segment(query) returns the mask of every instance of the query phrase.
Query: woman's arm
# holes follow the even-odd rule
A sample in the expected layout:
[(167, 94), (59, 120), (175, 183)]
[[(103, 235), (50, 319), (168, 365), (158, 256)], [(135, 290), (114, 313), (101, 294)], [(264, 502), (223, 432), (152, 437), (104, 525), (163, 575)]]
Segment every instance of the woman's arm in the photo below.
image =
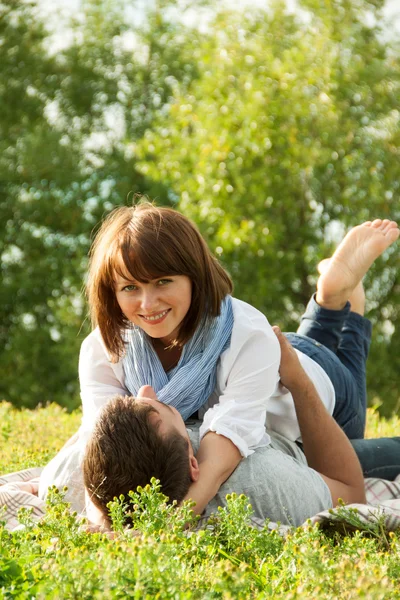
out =
[(241, 455), (237, 447), (226, 437), (213, 432), (208, 432), (203, 438), (198, 452), (196, 457), (199, 465), (199, 479), (191, 485), (187, 494), (184, 500), (190, 499), (196, 502), (194, 509), (196, 514), (201, 514), (206, 507), (208, 503), (217, 493), (220, 487), (237, 467), (241, 460)]
[(267, 441), (265, 426), (267, 403), (276, 390), (279, 383), (280, 348), (272, 329), (266, 321), (263, 330), (253, 331), (241, 345), (239, 349), (233, 347), (229, 352), (235, 353), (235, 358), (230, 368), (216, 404), (206, 412), (200, 430), (200, 437), (201, 441), (210, 430), (228, 438), (239, 450), (243, 458), (253, 453), (254, 449), (259, 446), (262, 441)]
[(200, 513), (217, 492), (219, 488), (235, 469), (243, 457), (250, 455), (258, 445), (268, 443), (265, 427), (267, 401), (276, 390), (279, 379), (280, 348), (272, 329), (263, 315), (251, 307), (247, 307), (255, 318), (248, 327), (243, 322), (238, 326), (239, 332), (233, 332), (231, 347), (223, 359), (221, 371), (223, 381), (218, 403), (206, 413), (200, 431), (201, 442), (197, 456), (200, 470), (199, 478), (190, 488), (187, 496), (196, 502), (196, 512)]
[(96, 329), (83, 341), (80, 352), (79, 361), (79, 376), (81, 397), (82, 401), (83, 417), (82, 423), (84, 428), (91, 428), (94, 423), (100, 408), (105, 405), (109, 399), (117, 395), (127, 395), (128, 392), (124, 386), (122, 365), (120, 363), (116, 364), (112, 364), (103, 343), (98, 329)]

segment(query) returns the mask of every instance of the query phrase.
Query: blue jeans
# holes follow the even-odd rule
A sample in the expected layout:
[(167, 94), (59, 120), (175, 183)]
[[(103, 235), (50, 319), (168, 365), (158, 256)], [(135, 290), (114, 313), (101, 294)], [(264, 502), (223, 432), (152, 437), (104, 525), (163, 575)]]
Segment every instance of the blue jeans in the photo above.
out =
[(366, 392), (366, 366), (372, 330), (370, 320), (350, 311), (349, 303), (341, 311), (332, 311), (319, 306), (313, 297), (310, 301), (302, 318), (297, 334), (286, 334), (292, 345), (318, 362), (329, 376), (335, 389), (336, 403), (333, 416), (348, 436), (359, 459), (365, 477), (378, 477), (392, 481), (400, 472), (400, 437), (389, 438), (363, 439), (365, 426), (367, 397)]
[(300, 325), (296, 334), (290, 333), (286, 335), (293, 346), (311, 358), (321, 366), (329, 377), (334, 387), (336, 400), (333, 416), (346, 434), (349, 439), (364, 438), (367, 399), (366, 388), (366, 362), (368, 354), (372, 330), (370, 320), (351, 312), (349, 303), (341, 310), (334, 311), (326, 309), (317, 304), (313, 296), (310, 301), (301, 319)]
[(354, 449), (361, 463), (365, 477), (374, 477), (381, 478), (392, 481), (400, 474), (400, 437), (394, 437), (392, 438), (360, 439), (351, 440)]

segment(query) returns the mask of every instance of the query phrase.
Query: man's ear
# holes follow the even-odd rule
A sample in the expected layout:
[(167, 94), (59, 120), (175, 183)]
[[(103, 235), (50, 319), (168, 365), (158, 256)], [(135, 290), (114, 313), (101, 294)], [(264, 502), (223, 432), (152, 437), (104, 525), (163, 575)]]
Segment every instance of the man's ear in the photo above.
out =
[(190, 469), (190, 476), (192, 481), (195, 482), (198, 480), (199, 476), (199, 467), (197, 459), (192, 455), (189, 457)]

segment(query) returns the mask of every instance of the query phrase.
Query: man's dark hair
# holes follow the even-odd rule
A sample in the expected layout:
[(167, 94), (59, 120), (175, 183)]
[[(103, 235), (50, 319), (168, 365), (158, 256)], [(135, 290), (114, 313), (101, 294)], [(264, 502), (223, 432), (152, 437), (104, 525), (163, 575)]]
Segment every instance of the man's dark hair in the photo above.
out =
[(182, 501), (191, 484), (188, 440), (177, 431), (171, 433), (167, 436), (159, 434), (158, 423), (152, 421), (151, 416), (157, 412), (155, 408), (146, 403), (138, 402), (132, 397), (116, 396), (107, 403), (101, 412), (86, 448), (83, 464), (83, 473), (85, 486), (93, 502), (108, 520), (107, 504), (121, 494), (127, 495), (130, 490), (136, 491), (138, 486), (145, 486), (154, 477), (160, 480), (163, 494), (167, 495), (171, 503), (173, 500)]

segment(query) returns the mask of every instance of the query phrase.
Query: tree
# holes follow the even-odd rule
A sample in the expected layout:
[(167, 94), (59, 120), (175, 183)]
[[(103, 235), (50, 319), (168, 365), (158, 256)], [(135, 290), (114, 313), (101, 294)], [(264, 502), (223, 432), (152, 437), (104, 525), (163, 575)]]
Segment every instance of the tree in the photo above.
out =
[[(135, 146), (171, 97), (171, 86), (177, 79), (183, 83), (195, 76), (189, 50), (194, 40), (185, 38), (179, 24), (169, 23), (163, 16), (163, 6), (158, 6), (136, 30), (127, 24), (122, 3), (89, 1), (82, 4), (82, 12), (70, 22), (71, 42), (68, 47), (55, 53), (51, 50), (51, 34), (39, 20), (35, 4), (16, 0), (1, 6), (0, 37), (2, 49), (0, 72), (0, 99), (2, 107), (0, 118), (0, 209), (2, 286), (0, 293), (0, 334), (1, 396), (19, 406), (34, 406), (39, 402), (56, 401), (71, 408), (78, 405), (77, 361), (81, 341), (90, 328), (86, 316), (86, 305), (81, 292), (92, 230), (105, 213), (114, 206), (128, 202), (130, 193), (141, 192), (168, 202), (168, 194), (163, 182), (153, 182), (136, 169)], [(127, 44), (127, 36), (134, 40), (133, 48)]]
[[(332, 240), (348, 226), (377, 216), (399, 219), (399, 134), (398, 92), (400, 80), (398, 51), (382, 38), (380, 26), (382, 2), (302, 2), (303, 11), (295, 15), (288, 14), (282, 2), (275, 2), (269, 11), (242, 13), (220, 12), (195, 54), (201, 73), (186, 91), (177, 86), (167, 119), (163, 116), (158, 127), (147, 131), (141, 147), (142, 173), (150, 178), (168, 183), (179, 202), (179, 208), (199, 224), (210, 245), (233, 275), (238, 296), (259, 307), (272, 322), (278, 322), (286, 329), (293, 328), (314, 286), (318, 261), (332, 252)], [(386, 381), (395, 381), (400, 364), (399, 342), (395, 336), (390, 337), (390, 326), (398, 327), (400, 292), (393, 253), (389, 252), (373, 271), (369, 282), (374, 281), (370, 294), (376, 330), (370, 381), (371, 394), (385, 397), (386, 407), (393, 407), (398, 397), (398, 385), (387, 386)], [(366, 11), (373, 15), (376, 24), (367, 26)], [(392, 357), (390, 361), (379, 360), (379, 353)]]
[[(29, 406), (52, 399), (69, 407), (77, 406), (77, 358), (81, 340), (89, 330), (82, 289), (92, 229), (112, 206), (131, 202), (131, 193), (144, 192), (162, 204), (176, 205), (199, 224), (210, 245), (232, 273), (236, 284), (236, 295), (252, 303), (285, 328), (293, 328), (316, 280), (316, 263), (332, 250), (334, 238), (348, 226), (377, 214), (399, 219), (399, 138), (398, 97), (400, 73), (398, 49), (387, 42), (380, 31), (382, 1), (336, 0), (326, 3), (303, 0), (296, 15), (288, 14), (282, 2), (274, 2), (267, 11), (219, 12), (204, 33), (172, 16), (191, 7), (190, 0), (158, 0), (134, 25), (127, 20), (124, 2), (85, 0), (69, 27), (71, 42), (64, 50), (52, 51), (51, 32), (39, 20), (35, 3), (18, 0), (1, 5), (0, 34), (2, 57), (0, 68), (0, 253), (2, 280), (0, 292), (0, 394), (15, 404)], [(372, 315), (377, 324), (369, 369), (371, 393), (384, 399), (388, 411), (398, 400), (397, 372), (400, 367), (399, 296), (395, 254), (389, 252), (370, 276)]]

